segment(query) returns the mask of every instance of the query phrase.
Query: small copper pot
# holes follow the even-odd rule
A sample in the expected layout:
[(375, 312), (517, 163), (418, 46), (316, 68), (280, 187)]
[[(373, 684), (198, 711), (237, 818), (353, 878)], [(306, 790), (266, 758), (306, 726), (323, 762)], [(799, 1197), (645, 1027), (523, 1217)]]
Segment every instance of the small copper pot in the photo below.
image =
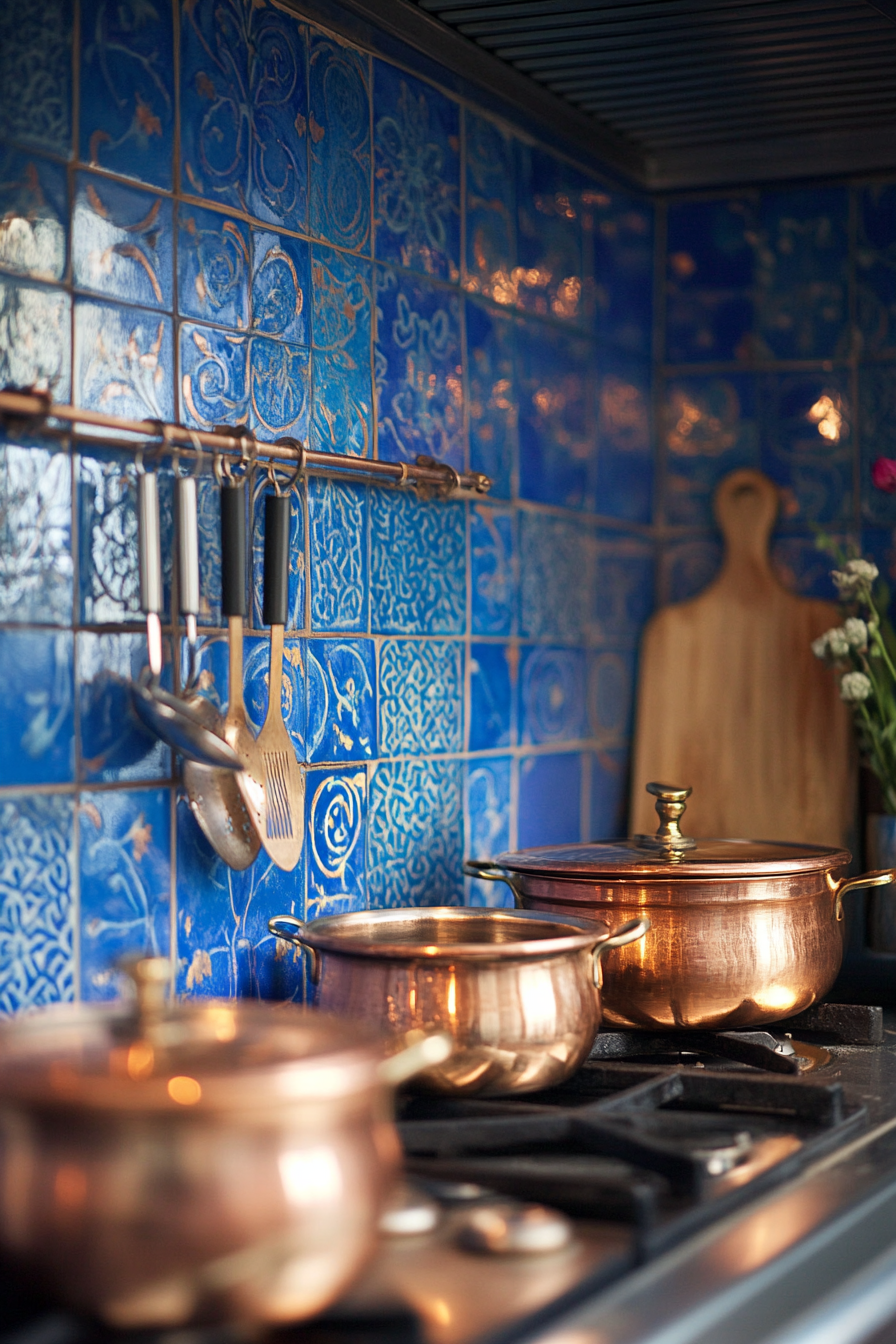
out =
[(892, 869), (850, 878), (842, 876), (852, 857), (847, 850), (808, 845), (729, 839), (695, 839), (682, 835), (678, 824), (691, 789), (649, 783), (661, 821), (656, 836), (502, 853), (490, 864), (471, 861), (467, 871), (509, 884), (520, 907), (560, 914), (579, 913), (606, 923), (644, 915), (650, 918), (650, 932), (642, 941), (622, 949), (606, 967), (603, 990), (604, 1022), (617, 1026), (652, 1029), (713, 1029), (747, 1027), (778, 1021), (806, 1009), (828, 993), (840, 969), (844, 947), (843, 898), (849, 891), (890, 883), (896, 876)]

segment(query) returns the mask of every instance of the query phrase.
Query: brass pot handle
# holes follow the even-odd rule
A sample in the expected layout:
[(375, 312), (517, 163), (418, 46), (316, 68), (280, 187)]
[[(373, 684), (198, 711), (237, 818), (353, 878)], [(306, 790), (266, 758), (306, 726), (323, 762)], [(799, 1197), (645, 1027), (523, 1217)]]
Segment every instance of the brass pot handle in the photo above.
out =
[(319, 983), (321, 970), (320, 957), (316, 949), (306, 942), (302, 936), (305, 931), (305, 923), (293, 915), (281, 915), (270, 918), (268, 922), (269, 932), (276, 937), (297, 947), (303, 952), (307, 953), (310, 977), (315, 985)]
[(593, 950), (593, 980), (595, 987), (600, 988), (602, 983), (601, 957), (605, 952), (614, 948), (626, 945), (643, 937), (651, 927), (651, 920), (645, 916), (627, 921), (613, 930), (608, 937), (600, 941)]
[(513, 894), (515, 907), (522, 908), (523, 903), (521, 894), (510, 877), (501, 869), (495, 866), (491, 861), (472, 859), (467, 859), (463, 865), (463, 872), (469, 876), (489, 881), (502, 882), (510, 888)]
[(827, 884), (834, 898), (833, 912), (835, 920), (840, 923), (843, 919), (842, 897), (851, 891), (878, 886), (888, 885), (896, 880), (896, 869), (877, 870), (851, 878), (845, 878), (838, 880), (832, 880), (829, 872), (826, 876)]

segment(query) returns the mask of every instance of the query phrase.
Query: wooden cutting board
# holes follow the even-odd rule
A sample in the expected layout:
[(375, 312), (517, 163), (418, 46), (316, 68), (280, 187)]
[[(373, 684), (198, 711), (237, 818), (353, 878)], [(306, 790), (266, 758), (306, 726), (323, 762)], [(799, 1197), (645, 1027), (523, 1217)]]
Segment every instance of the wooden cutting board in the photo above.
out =
[(659, 610), (646, 626), (642, 643), (632, 780), (631, 832), (653, 832), (658, 824), (653, 800), (644, 790), (651, 779), (694, 788), (681, 829), (691, 835), (778, 839), (834, 845), (845, 844), (853, 820), (855, 760), (849, 711), (839, 698), (837, 677), (811, 653), (810, 641), (842, 620), (834, 604), (795, 596), (781, 585), (769, 564), (768, 543), (780, 503), (777, 487), (760, 472), (744, 469), (730, 474), (716, 490), (715, 513), (725, 538), (725, 560), (719, 577), (697, 598)]

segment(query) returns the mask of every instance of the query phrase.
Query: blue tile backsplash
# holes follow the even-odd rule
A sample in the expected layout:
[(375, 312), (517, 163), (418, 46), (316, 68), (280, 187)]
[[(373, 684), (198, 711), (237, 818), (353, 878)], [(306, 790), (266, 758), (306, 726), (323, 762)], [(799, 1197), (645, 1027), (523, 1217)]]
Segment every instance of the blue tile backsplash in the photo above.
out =
[[(194, 427), (241, 426), (268, 440), (288, 433), (325, 452), (411, 463), (420, 454), (493, 477), (490, 496), (448, 503), (322, 477), (291, 484), (290, 596), (280, 705), (307, 776), (304, 854), (292, 874), (261, 857), (235, 874), (211, 852), (184, 799), (175, 758), (132, 715), (128, 685), (146, 661), (137, 587), (135, 461), (114, 442), (49, 442), (9, 427), (0, 452), (0, 1012), (117, 993), (119, 956), (139, 947), (169, 955), (180, 993), (302, 997), (303, 963), (267, 934), (267, 917), (283, 910), (307, 917), (408, 903), (505, 903), (506, 892), (462, 876), (462, 859), (521, 845), (585, 839), (623, 831), (639, 637), (656, 602), (687, 600), (713, 579), (722, 556), (710, 509), (714, 486), (733, 466), (760, 466), (782, 486), (784, 507), (772, 545), (777, 574), (797, 592), (830, 595), (814, 528), (863, 541), (888, 575), (896, 573), (896, 502), (870, 487), (870, 462), (896, 450), (896, 182), (757, 188), (656, 200), (534, 140), (511, 113), (486, 112), (390, 37), (363, 49), (268, 0), (158, 0), (139, 6), (45, 0), (0, 14), (0, 381), (122, 416), (179, 419)], [(229, 697), (226, 633), (221, 624), (218, 488), (205, 467), (199, 490), (201, 584), (199, 689), (221, 708)], [(252, 480), (244, 699), (258, 728), (270, 697), (268, 635), (262, 624), (264, 476)], [(181, 628), (171, 628), (172, 469), (161, 469), (167, 682), (185, 660)]]

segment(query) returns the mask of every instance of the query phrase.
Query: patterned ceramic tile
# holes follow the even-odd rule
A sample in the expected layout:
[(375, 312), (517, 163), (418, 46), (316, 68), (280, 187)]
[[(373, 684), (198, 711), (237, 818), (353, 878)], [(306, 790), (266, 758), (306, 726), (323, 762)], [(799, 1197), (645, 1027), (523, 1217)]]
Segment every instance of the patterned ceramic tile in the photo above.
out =
[(472, 643), (470, 653), (470, 706), (469, 749), (473, 751), (490, 750), (511, 745), (513, 738), (513, 726), (512, 722), (519, 657), (519, 651), (516, 645)]
[(862, 364), (858, 369), (858, 409), (861, 450), (861, 506), (863, 523), (881, 526), (896, 524), (896, 495), (888, 494), (875, 488), (871, 478), (871, 466), (878, 457), (896, 458), (896, 371), (888, 364)]
[(329, 248), (314, 246), (312, 257), (314, 353), (314, 408), (312, 424), (312, 446), (319, 451), (350, 453), (357, 456), (370, 456), (372, 440), (371, 317), (371, 265)]
[(51, 784), (71, 781), (74, 777), (74, 720), (73, 637), (70, 631), (7, 629), (0, 632), (0, 696), (5, 709), (0, 724), (0, 778), (4, 785)]
[(74, 966), (72, 888), (72, 799), (56, 795), (5, 798), (0, 805), (0, 1012), (4, 1016), (74, 998)]
[(784, 191), (764, 194), (760, 203), (756, 269), (757, 347), (761, 356), (777, 358), (829, 358), (850, 353), (847, 282), (848, 264), (848, 193), (838, 188)]
[[(306, 760), (305, 746), (307, 713), (306, 698), (305, 652), (303, 640), (287, 636), (285, 640), (281, 682), (281, 712), (299, 761)], [(256, 734), (260, 731), (266, 717), (269, 696), (270, 640), (262, 637), (247, 637), (244, 642), (244, 694), (247, 717)]]
[[(84, 780), (108, 782), (162, 779), (170, 776), (172, 767), (171, 752), (140, 721), (132, 707), (129, 683), (147, 664), (146, 638), (139, 634), (101, 634), (81, 631), (77, 636), (77, 681), (80, 730), (80, 754), (79, 777)], [(169, 646), (165, 641), (166, 674), (163, 683), (171, 690)]]
[[(199, 637), (196, 662), (198, 687), (201, 693), (221, 712), (225, 712), (229, 701), (229, 654), (227, 636), (223, 633)], [(181, 655), (185, 663), (186, 650), (182, 648)]]
[(896, 185), (877, 183), (858, 191), (858, 235), (855, 254), (855, 268), (857, 323), (861, 347), (866, 353), (891, 356), (896, 354)]
[(55, 399), (64, 402), (69, 399), (71, 386), (71, 300), (64, 291), (15, 282), (0, 277), (0, 386), (29, 387), (51, 392)]
[(592, 840), (614, 838), (628, 835), (628, 751), (624, 750), (600, 750), (591, 756), (589, 824), (590, 828), (586, 838)]
[[(489, 859), (511, 848), (510, 830), (511, 820), (511, 783), (512, 761), (507, 756), (477, 760), (468, 764), (466, 769), (467, 857)], [(467, 879), (468, 893), (466, 904), (476, 906), (513, 907), (513, 895), (504, 883)]]
[(347, 248), (369, 251), (371, 174), (369, 74), (367, 57), (348, 45), (311, 30), (309, 60), (309, 118), (311, 169), (311, 234)]
[[(301, 630), (305, 628), (305, 590), (306, 582), (305, 559), (304, 488), (300, 485), (293, 488), (291, 495), (288, 578), (287, 630)], [(274, 492), (266, 477), (259, 472), (252, 486), (252, 559), (250, 620), (255, 629), (265, 629), (263, 618), (264, 530), (265, 497)]]
[(200, 598), (199, 625), (221, 625), (221, 565), (220, 504), (219, 489), (213, 477), (202, 475), (198, 478), (197, 501), (199, 544)]
[(377, 312), (375, 363), (379, 457), (387, 460), (412, 462), (422, 453), (462, 470), (464, 465), (463, 394), (459, 297), (425, 282), (379, 266), (376, 270)]
[(373, 101), (375, 197), (376, 220), (375, 253), (378, 260), (393, 262), (405, 268), (456, 281), (460, 271), (460, 233), (459, 218), (460, 180), (459, 105), (436, 89), (381, 61), (375, 59)]
[(157, 0), (144, 4), (117, 5), (108, 0), (81, 0), (80, 158), (85, 162), (165, 188), (172, 188), (172, 156), (174, 129), (173, 28), (170, 0)]
[(114, 967), (127, 952), (168, 955), (171, 868), (170, 821), (171, 794), (168, 788), (82, 793), (79, 802), (81, 996), (89, 1001), (115, 998), (121, 994), (121, 974)]
[(594, 331), (600, 339), (622, 351), (649, 356), (652, 349), (654, 208), (649, 202), (626, 193), (591, 185), (583, 191), (583, 212), (591, 226), (593, 241), (593, 284)]
[[(87, 624), (114, 623), (139, 617), (139, 587), (136, 500), (136, 468), (132, 455), (121, 457), (80, 456), (77, 463), (77, 491), (81, 620)], [(162, 538), (164, 615), (169, 609), (172, 555), (173, 480), (169, 471), (159, 472), (160, 515)]]
[(71, 108), (72, 86), (71, 59), (73, 8), (72, 0), (48, 0), (37, 6), (4, 5), (0, 13), (0, 138), (14, 140), (68, 157), (71, 151)]
[(732, 374), (725, 376), (703, 376), (671, 379), (665, 387), (663, 432), (666, 446), (665, 509), (667, 522), (678, 524), (707, 525), (712, 524), (712, 495), (718, 482), (736, 467), (759, 467), (759, 437), (756, 422), (756, 393), (753, 375)]
[(848, 374), (844, 372), (823, 374), (768, 374), (760, 379), (761, 467), (785, 490), (783, 519), (799, 527), (831, 522), (851, 523), (853, 516), (853, 454)]
[(363, 767), (339, 771), (309, 770), (306, 780), (306, 832), (308, 847), (308, 898), (317, 900), (333, 897), (349, 896), (357, 900), (363, 899), (366, 891), (365, 870), (367, 820), (367, 785), (366, 772)]
[(307, 242), (265, 231), (252, 230), (252, 326), (254, 331), (276, 336), (299, 345), (311, 345), (311, 309), (310, 248)]
[(181, 202), (178, 211), (178, 305), (181, 315), (241, 329), (249, 326), (249, 286), (250, 254), (249, 230), (243, 222)]
[(371, 908), (419, 905), (461, 904), (463, 899), (463, 764), (456, 760), (380, 762), (372, 774), (369, 797), (367, 872), (368, 897)]
[(750, 198), (738, 197), (718, 200), (670, 203), (667, 218), (666, 332), (665, 340), (666, 358), (670, 363), (695, 363), (716, 360), (748, 360), (752, 352), (754, 266), (756, 255), (756, 202)]
[(590, 652), (588, 660), (587, 706), (589, 735), (602, 750), (610, 750), (624, 746), (631, 733), (635, 685), (635, 649), (622, 651), (605, 650)]
[(682, 538), (666, 545), (662, 549), (660, 561), (658, 605), (684, 601), (696, 596), (716, 577), (722, 561), (722, 542), (714, 535)]
[(311, 389), (311, 359), (309, 350), (277, 340), (254, 336), (250, 343), (250, 427), (265, 439), (288, 435), (307, 441), (309, 428)]
[(67, 454), (35, 446), (27, 447), (0, 444), (0, 621), (69, 624), (73, 616), (73, 566), (71, 548), (71, 460)]
[(597, 546), (594, 621), (590, 634), (592, 643), (620, 647), (633, 647), (637, 644), (644, 624), (652, 611), (654, 594), (654, 545), (645, 538), (605, 530), (599, 534)]
[[(773, 538), (771, 552), (773, 566), (778, 577), (786, 587), (804, 597), (816, 597), (831, 601), (837, 601), (837, 595), (830, 577), (831, 570), (837, 566), (835, 560), (820, 548), (819, 541), (814, 535), (784, 533)], [(843, 536), (836, 538), (837, 543), (845, 549), (857, 538)]]
[(464, 632), (466, 591), (465, 560), (465, 518), (463, 505), (448, 504), (435, 508), (410, 494), (373, 489), (370, 495), (371, 563), (370, 567), (371, 627), (374, 632), (413, 634), (459, 634)]
[(307, 98), (305, 29), (292, 17), (263, 0), (251, 5), (239, 0), (200, 0), (184, 9), (181, 25), (181, 153), (182, 189), (248, 212), (264, 221), (304, 231), (307, 212)]
[(521, 650), (519, 681), (520, 705), (519, 709), (520, 739), (524, 744), (573, 741), (587, 737), (585, 706), (586, 663), (584, 651), (547, 647), (535, 647)]
[(386, 640), (381, 647), (379, 661), (379, 745), (381, 754), (388, 756), (415, 755), (462, 751), (463, 745), (463, 644), (459, 641), (428, 640), (424, 641)]
[(377, 756), (376, 673), (375, 647), (371, 640), (309, 640), (306, 644), (308, 693), (308, 759), (312, 761), (360, 761)]
[(595, 447), (589, 396), (591, 350), (588, 343), (554, 328), (531, 322), (519, 324), (517, 332), (517, 371), (519, 398), (520, 493), (523, 498), (576, 508), (593, 509), (595, 497)]
[(482, 294), (498, 303), (509, 304), (514, 302), (519, 281), (515, 274), (517, 253), (515, 184), (514, 180), (515, 148), (513, 139), (505, 129), (492, 121), (465, 109), (466, 173), (466, 248), (464, 285), (468, 291)]
[(362, 486), (320, 478), (309, 480), (308, 496), (311, 555), (311, 620), (314, 631), (366, 631), (368, 622), (368, 530), (369, 491)]
[(651, 431), (651, 393), (649, 364), (606, 351), (598, 356), (596, 506), (598, 514), (631, 522), (649, 523), (651, 519), (653, 472), (653, 437)]
[(173, 354), (172, 326), (169, 318), (147, 312), (81, 299), (75, 304), (75, 400), (78, 405), (128, 418), (140, 419), (146, 417), (168, 421), (174, 419)]
[(482, 502), (470, 508), (472, 616), (472, 633), (486, 635), (509, 635), (513, 633), (517, 603), (517, 574), (516, 531), (514, 511)]
[(585, 525), (566, 518), (521, 510), (520, 519), (520, 634), (528, 638), (554, 640), (568, 644), (585, 643), (592, 619), (595, 543), (592, 531)]
[(529, 312), (581, 323), (585, 316), (582, 244), (582, 191), (588, 184), (580, 174), (548, 152), (517, 141), (518, 264), (514, 271), (516, 304)]
[(134, 304), (170, 309), (173, 303), (172, 202), (167, 198), (121, 186), (93, 174), (79, 173), (76, 179), (72, 237), (72, 255), (75, 287)]
[(521, 848), (573, 842), (581, 838), (580, 820), (583, 764), (588, 758), (572, 753), (556, 755), (529, 756), (521, 759), (519, 774), (518, 843)]
[(60, 280), (65, 273), (68, 227), (68, 197), (67, 174), (62, 166), (52, 161), (11, 149), (0, 150), (0, 269), (42, 280)]
[(471, 469), (485, 473), (493, 481), (490, 496), (510, 499), (517, 467), (518, 413), (515, 388), (514, 351), (514, 323), (512, 319), (483, 304), (468, 299), (465, 305), (467, 353), (468, 398)]
[(223, 424), (246, 426), (249, 419), (249, 354), (251, 338), (185, 322), (180, 328), (181, 407), (185, 422), (204, 429)]

